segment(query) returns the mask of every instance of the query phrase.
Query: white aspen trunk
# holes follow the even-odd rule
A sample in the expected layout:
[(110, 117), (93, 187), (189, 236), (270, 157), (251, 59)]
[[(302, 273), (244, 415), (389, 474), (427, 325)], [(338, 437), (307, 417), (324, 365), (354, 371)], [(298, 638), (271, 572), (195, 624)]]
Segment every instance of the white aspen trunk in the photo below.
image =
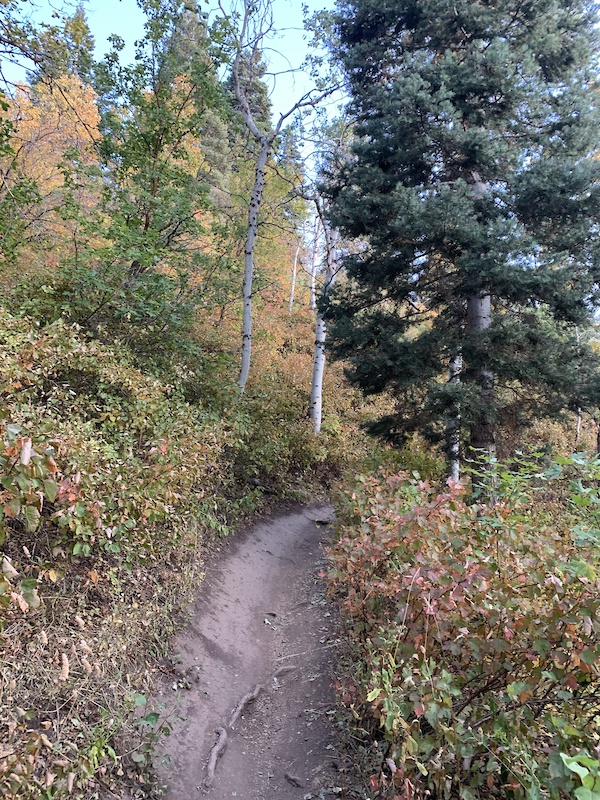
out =
[(293, 309), (293, 305), (295, 297), (295, 292), (297, 273), (297, 267), (300, 249), (301, 247), (301, 240), (299, 240), (296, 248), (294, 257), (293, 261), (292, 272), (292, 276), (290, 290), (289, 305), (288, 309), (290, 314)]
[[(578, 447), (581, 434), (582, 418), (582, 412), (580, 407), (578, 407), (577, 411), (576, 426), (575, 441), (574, 445), (576, 449)], [(579, 346), (580, 344), (579, 329), (577, 325), (575, 328), (577, 347), (579, 356)]]
[[(493, 407), (494, 397), (494, 374), (485, 364), (479, 368), (478, 379), (480, 391), (481, 410), (471, 427), (471, 447), (490, 459), (494, 458), (496, 452), (494, 423), (491, 411)], [(476, 337), (484, 333), (489, 329), (492, 320), (491, 305), (491, 295), (487, 291), (482, 291), (468, 298), (467, 305), (467, 321), (469, 332)]]
[(317, 252), (319, 233), (319, 228), (321, 224), (321, 220), (318, 216), (316, 220), (312, 252), (310, 276), (310, 297), (309, 306), (311, 310), (316, 310), (316, 279), (317, 257)]
[[(258, 226), (258, 214), (265, 182), (265, 170), (274, 141), (281, 131), (284, 123), (298, 111), (304, 108), (313, 108), (334, 90), (329, 89), (316, 95), (313, 89), (305, 93), (286, 113), (281, 113), (275, 126), (265, 131), (259, 128), (253, 115), (246, 91), (240, 79), (240, 63), (245, 52), (248, 56), (260, 55), (260, 48), (265, 37), (273, 29), (272, 10), (272, 0), (267, 0), (263, 3), (254, 3), (249, 0), (242, 0), (243, 13), (240, 17), (239, 30), (235, 43), (237, 51), (232, 67), (232, 73), (235, 96), (246, 126), (259, 145), (255, 179), (249, 206), (244, 270), (243, 299), (242, 361), (238, 382), (240, 396), (244, 393), (250, 369), (252, 344), (252, 290), (254, 274), (254, 249)], [(221, 1), (217, 0), (217, 4), (225, 16), (231, 19), (231, 15), (226, 12)]]
[[(450, 480), (457, 482), (460, 478), (460, 444), (461, 422), (461, 412), (460, 405), (457, 401), (452, 408), (452, 417), (448, 419), (446, 430), (448, 476)], [(461, 380), (461, 376), (463, 365), (463, 360), (461, 352), (456, 352), (450, 359), (448, 369), (448, 383), (454, 385), (459, 384)]]
[(258, 214), (265, 182), (265, 170), (272, 143), (272, 139), (264, 137), (262, 141), (256, 168), (255, 179), (248, 210), (247, 236), (245, 246), (245, 260), (243, 290), (243, 319), (242, 342), (242, 360), (238, 383), (240, 394), (244, 393), (250, 369), (252, 344), (252, 300), (254, 269), (254, 254), (255, 244), (258, 227)]
[[(260, 47), (264, 38), (272, 29), (272, 0), (256, 4), (248, 0), (242, 0), (243, 12), (236, 41), (237, 53), (232, 66), (232, 73), (235, 95), (246, 126), (259, 145), (255, 180), (249, 205), (245, 258), (243, 297), (242, 361), (238, 382), (240, 394), (244, 393), (250, 369), (252, 342), (252, 291), (254, 272), (254, 249), (258, 226), (258, 214), (265, 182), (265, 170), (274, 141), (281, 131), (284, 123), (298, 111), (304, 108), (315, 108), (318, 103), (331, 93), (332, 88), (316, 95), (312, 89), (306, 93), (286, 112), (280, 114), (277, 124), (271, 129), (263, 131), (256, 124), (245, 89), (240, 80), (240, 63), (244, 53), (251, 55), (260, 54)], [(225, 17), (232, 18), (225, 11), (220, 0), (216, 0)]]
[(313, 424), (313, 430), (315, 434), (319, 434), (321, 429), (322, 419), (322, 396), (323, 380), (325, 364), (326, 330), (325, 320), (320, 312), (317, 316), (315, 337), (314, 358), (313, 373), (311, 391), (311, 395), (310, 418)]
[(581, 411), (579, 408), (578, 411), (576, 421), (575, 447), (579, 446), (579, 442), (581, 433), (582, 419)]
[[(326, 357), (326, 324), (322, 312), (318, 311), (317, 315), (315, 337), (313, 376), (311, 390), (310, 418), (313, 424), (313, 430), (315, 434), (320, 434), (322, 422), (322, 397), (323, 379)], [(332, 232), (328, 230), (323, 220), (323, 209), (317, 201), (317, 207), (325, 236), (325, 278), (322, 293), (322, 297), (326, 296), (337, 275), (335, 268), (335, 248), (337, 240), (337, 232)]]

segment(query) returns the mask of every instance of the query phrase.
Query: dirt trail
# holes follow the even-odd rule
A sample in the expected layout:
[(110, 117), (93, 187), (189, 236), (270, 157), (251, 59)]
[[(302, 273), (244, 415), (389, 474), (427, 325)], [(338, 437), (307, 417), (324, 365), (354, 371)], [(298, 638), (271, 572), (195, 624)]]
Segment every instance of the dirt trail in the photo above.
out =
[[(167, 800), (188, 800), (206, 794), (213, 800), (236, 797), (242, 800), (323, 800), (343, 795), (336, 737), (332, 722), (333, 700), (331, 667), (336, 653), (335, 628), (318, 573), (324, 564), (321, 543), (332, 514), (330, 507), (313, 507), (278, 516), (249, 529), (224, 546), (223, 551), (208, 565), (204, 582), (197, 598), (191, 623), (176, 641), (175, 649), (180, 655), (180, 681), (176, 676), (162, 687), (162, 701), (185, 720), (176, 722), (164, 749), (170, 764), (159, 767), (160, 780), (167, 785)], [(217, 760), (213, 785), (207, 784), (207, 764), (212, 753), (214, 764), (219, 727), (227, 732), (227, 748)], [(246, 704), (233, 727), (229, 720), (238, 703), (260, 685), (258, 698)]]

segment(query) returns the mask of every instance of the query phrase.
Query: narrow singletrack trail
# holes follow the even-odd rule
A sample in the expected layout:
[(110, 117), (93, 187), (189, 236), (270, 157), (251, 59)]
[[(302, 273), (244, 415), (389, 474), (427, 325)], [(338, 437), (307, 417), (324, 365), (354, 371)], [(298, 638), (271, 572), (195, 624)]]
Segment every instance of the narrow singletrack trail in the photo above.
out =
[(159, 768), (159, 778), (166, 786), (166, 800), (188, 800), (205, 796), (215, 800), (237, 797), (241, 800), (322, 800), (344, 796), (343, 775), (333, 719), (332, 668), (336, 658), (336, 627), (319, 573), (324, 565), (322, 542), (332, 517), (332, 508), (321, 506), (284, 513), (253, 526), (225, 544), (221, 552), (208, 565), (193, 610), (192, 620), (176, 641), (180, 679), (164, 680), (161, 699), (172, 713), (173, 730), (164, 747), (164, 763)]

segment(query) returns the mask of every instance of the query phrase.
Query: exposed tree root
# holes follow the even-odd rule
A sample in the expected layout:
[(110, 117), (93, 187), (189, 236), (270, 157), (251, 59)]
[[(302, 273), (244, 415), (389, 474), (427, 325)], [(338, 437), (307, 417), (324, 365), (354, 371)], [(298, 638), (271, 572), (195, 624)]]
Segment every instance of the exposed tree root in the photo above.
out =
[(254, 689), (243, 696), (239, 701), (233, 710), (229, 718), (228, 727), (232, 728), (237, 721), (247, 705), (256, 700), (264, 688), (262, 685), (257, 685)]
[(284, 777), (291, 785), (297, 788), (302, 788), (303, 784), (299, 778), (293, 775), (288, 772), (284, 772)]
[(228, 739), (228, 735), (225, 728), (220, 727), (215, 730), (218, 735), (218, 739), (210, 752), (207, 766), (206, 775), (203, 785), (204, 789), (209, 789), (212, 785), (214, 781), (217, 762), (220, 756), (222, 756), (226, 748)]
[(295, 667), (290, 665), (291, 666), (283, 666), (281, 667), (274, 673), (273, 678), (276, 679), (287, 673), (295, 670), (296, 668)]

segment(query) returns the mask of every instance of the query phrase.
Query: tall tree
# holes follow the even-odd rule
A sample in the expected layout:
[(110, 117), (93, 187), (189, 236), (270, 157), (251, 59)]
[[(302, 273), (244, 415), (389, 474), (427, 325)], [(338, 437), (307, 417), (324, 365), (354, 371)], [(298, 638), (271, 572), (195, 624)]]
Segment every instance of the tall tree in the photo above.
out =
[(323, 230), (324, 247), (323, 282), (321, 293), (321, 308), (317, 309), (313, 366), (313, 373), (311, 387), (310, 417), (315, 435), (319, 434), (322, 426), (322, 408), (323, 380), (325, 367), (327, 327), (325, 316), (323, 309), (329, 292), (338, 277), (337, 254), (338, 232), (331, 229), (326, 220), (326, 212), (322, 198), (316, 197), (314, 201), (317, 219), (315, 223), (316, 231), (318, 231), (317, 221)]
[[(202, 270), (210, 258), (204, 238), (211, 221), (211, 205), (205, 173), (211, 171), (200, 153), (209, 115), (213, 115), (224, 97), (208, 47), (206, 25), (180, 0), (143, 0), (140, 4), (147, 14), (146, 33), (137, 43), (134, 64), (124, 65), (120, 61), (121, 40), (113, 36), (113, 50), (94, 70), (101, 116), (96, 162), (88, 167), (80, 157), (64, 159), (65, 182), (74, 190), (64, 212), (77, 217), (81, 239), (71, 259), (63, 263), (54, 290), (53, 306), (48, 313), (62, 314), (100, 335), (123, 339), (142, 357), (153, 360), (185, 343), (181, 328), (191, 321), (194, 308), (202, 301)], [(75, 192), (81, 184), (99, 187), (99, 202), (91, 209), (78, 204)]]
[(265, 99), (261, 91), (257, 94), (253, 89), (263, 73), (261, 48), (264, 44), (265, 38), (272, 29), (272, 0), (263, 0), (253, 3), (248, 0), (242, 0), (238, 28), (231, 28), (230, 37), (234, 55), (231, 73), (231, 79), (238, 108), (248, 130), (256, 142), (255, 165), (255, 177), (248, 205), (248, 209), (244, 257), (242, 356), (238, 384), (240, 394), (244, 393), (250, 370), (252, 343), (252, 306), (255, 271), (254, 257), (259, 223), (259, 214), (265, 185), (267, 165), (272, 154), (275, 142), (283, 130), (286, 123), (301, 109), (314, 108), (332, 89), (322, 91), (310, 90), (278, 117), (274, 125), (269, 119), (264, 119)]
[(524, 417), (579, 404), (584, 392), (576, 363), (592, 364), (590, 352), (575, 348), (574, 324), (587, 325), (596, 299), (599, 259), (597, 221), (600, 208), (599, 165), (590, 157), (598, 141), (598, 120), (592, 63), (596, 43), (594, 5), (583, 0), (498, 0), (458, 0), (340, 0), (335, 18), (334, 56), (344, 67), (351, 96), (348, 112), (356, 122), (354, 151), (325, 174), (332, 221), (345, 237), (355, 237), (362, 246), (343, 260), (349, 277), (331, 293), (328, 309), (335, 354), (348, 360), (350, 378), (368, 393), (391, 392), (397, 399), (397, 412), (376, 424), (375, 430), (397, 440), (416, 428), (436, 440), (447, 436), (448, 449), (456, 458), (457, 427), (468, 426), (470, 445), (494, 454), (497, 423), (507, 405), (520, 405)]

